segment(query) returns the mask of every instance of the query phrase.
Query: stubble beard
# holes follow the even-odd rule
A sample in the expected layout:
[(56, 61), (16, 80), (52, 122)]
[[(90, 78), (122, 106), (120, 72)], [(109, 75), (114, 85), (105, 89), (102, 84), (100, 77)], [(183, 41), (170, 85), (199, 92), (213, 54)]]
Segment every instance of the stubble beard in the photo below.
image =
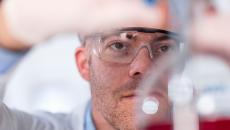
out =
[[(116, 95), (116, 93), (111, 93), (111, 89), (110, 88), (114, 85), (108, 83), (101, 75), (104, 75), (101, 73), (97, 75), (93, 69), (94, 68), (90, 67), (90, 83), (91, 87), (92, 99), (93, 105), (95, 108), (114, 129), (115, 130), (137, 130), (136, 126), (135, 125), (135, 117), (134, 104), (120, 105), (119, 103), (119, 99), (114, 98)], [(135, 85), (135, 89), (137, 85), (136, 83), (132, 83), (132, 85)], [(124, 85), (122, 88), (127, 86)], [(127, 107), (129, 108), (127, 111)], [(130, 86), (129, 90), (131, 88)]]

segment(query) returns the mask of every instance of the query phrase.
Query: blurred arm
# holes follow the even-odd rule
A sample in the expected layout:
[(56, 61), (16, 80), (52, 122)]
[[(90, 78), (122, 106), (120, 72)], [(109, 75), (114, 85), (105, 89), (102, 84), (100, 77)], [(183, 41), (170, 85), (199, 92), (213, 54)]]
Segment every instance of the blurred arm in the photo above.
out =
[(0, 105), (0, 129), (3, 130), (71, 130), (70, 127), (71, 129), (70, 117), (62, 114), (56, 114), (56, 115), (48, 113), (40, 113), (36, 115), (34, 115), (26, 113), (20, 111), (14, 110), (9, 109), (5, 104), (1, 102)]
[(3, 15), (3, 11), (0, 5), (0, 47), (9, 49), (10, 50), (18, 51), (21, 50), (19, 51), (27, 49), (30, 47), (27, 45), (23, 44), (23, 42), (22, 42), (17, 39), (13, 37), (9, 31), (9, 29), (6, 24), (6, 21)]
[(34, 44), (43, 40), (49, 37), (58, 33), (73, 32), (87, 32), (98, 31), (98, 29), (102, 29), (114, 27), (126, 26), (130, 26), (139, 24), (150, 25), (158, 25), (159, 21), (160, 21), (162, 16), (160, 15), (158, 10), (151, 7), (146, 6), (142, 0), (133, 0), (129, 1), (119, 0), (4, 0), (3, 3), (3, 11), (8, 30), (8, 31), (13, 38), (22, 41), (26, 43)]

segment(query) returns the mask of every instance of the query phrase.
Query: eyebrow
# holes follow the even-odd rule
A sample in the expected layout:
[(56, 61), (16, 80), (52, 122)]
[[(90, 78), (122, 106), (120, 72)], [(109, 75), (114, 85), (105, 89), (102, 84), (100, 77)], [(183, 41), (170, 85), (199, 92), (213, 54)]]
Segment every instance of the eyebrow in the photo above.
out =
[(155, 39), (153, 40), (158, 41), (171, 40), (171, 39), (176, 40), (176, 39), (169, 35), (165, 35), (158, 37)]
[(152, 45), (153, 43), (154, 45), (159, 43), (158, 42), (169, 40), (173, 40), (172, 39), (176, 41), (176, 43), (179, 43), (177, 38), (174, 37), (170, 35), (162, 35), (164, 36), (160, 36), (155, 39), (153, 39), (150, 41)]

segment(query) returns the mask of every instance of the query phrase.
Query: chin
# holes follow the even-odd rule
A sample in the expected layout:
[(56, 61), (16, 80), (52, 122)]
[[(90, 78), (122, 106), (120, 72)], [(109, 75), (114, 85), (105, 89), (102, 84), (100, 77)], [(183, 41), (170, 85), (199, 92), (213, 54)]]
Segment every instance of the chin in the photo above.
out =
[(131, 120), (129, 119), (124, 120), (120, 126), (119, 130), (138, 130), (136, 123), (136, 119), (135, 121), (134, 117), (130, 117), (133, 118)]
[(137, 111), (133, 108), (135, 108), (135, 103), (134, 105), (133, 101), (124, 101), (124, 103), (123, 101), (121, 105), (120, 103), (119, 116), (120, 117), (117, 117), (116, 121), (115, 121), (117, 125), (119, 130), (138, 130), (137, 127), (136, 120), (137, 122), (136, 117)]

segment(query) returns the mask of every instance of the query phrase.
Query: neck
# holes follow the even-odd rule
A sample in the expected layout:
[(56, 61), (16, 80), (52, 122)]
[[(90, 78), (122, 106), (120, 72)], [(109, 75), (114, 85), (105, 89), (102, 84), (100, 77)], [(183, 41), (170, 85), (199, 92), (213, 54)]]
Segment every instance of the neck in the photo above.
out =
[(95, 125), (96, 129), (97, 130), (116, 130), (116, 129), (112, 127), (112, 126), (103, 116), (99, 111), (97, 111), (95, 107), (92, 107), (92, 111), (93, 121)]

